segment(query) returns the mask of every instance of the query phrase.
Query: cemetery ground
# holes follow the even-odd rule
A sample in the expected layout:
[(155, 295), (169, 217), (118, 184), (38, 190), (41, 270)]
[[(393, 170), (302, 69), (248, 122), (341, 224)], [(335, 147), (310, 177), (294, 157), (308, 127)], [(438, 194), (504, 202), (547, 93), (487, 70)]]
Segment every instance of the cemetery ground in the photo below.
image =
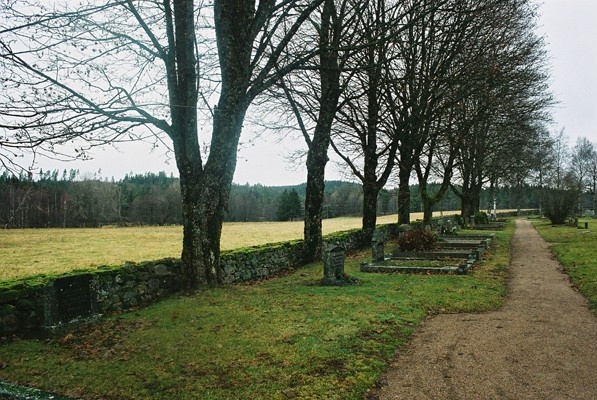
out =
[[(454, 357), (465, 359), (464, 368), (438, 377), (437, 382), (460, 381), (466, 387), (484, 390), (488, 398), (593, 398), (593, 388), (578, 380), (578, 392), (586, 396), (568, 397), (563, 392), (547, 392), (566, 373), (585, 377), (594, 366), (579, 363), (561, 364), (558, 357), (567, 351), (576, 358), (592, 349), (569, 323), (580, 319), (581, 305), (555, 300), (547, 306), (549, 318), (528, 318), (526, 313), (542, 306), (523, 307), (523, 316), (514, 321), (506, 319), (489, 326), (479, 323), (486, 316), (507, 311), (518, 287), (548, 286), (548, 282), (566, 280), (557, 270), (520, 285), (513, 271), (521, 266), (510, 267), (510, 242), (514, 229), (512, 222), (498, 236), (482, 263), (467, 275), (392, 275), (359, 273), (359, 262), (371, 257), (369, 250), (349, 256), (345, 271), (361, 281), (361, 286), (321, 287), (322, 263), (317, 263), (301, 268), (289, 275), (260, 282), (200, 290), (195, 294), (175, 297), (147, 308), (105, 319), (99, 323), (49, 340), (3, 340), (0, 344), (0, 379), (41, 388), (78, 398), (133, 399), (159, 398), (178, 399), (349, 399), (376, 398), (378, 391), (367, 392), (377, 383), (389, 382), (383, 371), (398, 371), (398, 384), (408, 388), (407, 372), (416, 369), (414, 362), (402, 368), (394, 364), (387, 369), (393, 354), (411, 354), (434, 322), (439, 320), (440, 326), (428, 341), (447, 336), (469, 347), (444, 359), (454, 365)], [(585, 295), (594, 314), (597, 310), (597, 232), (569, 227), (553, 227), (544, 222), (537, 222), (538, 229), (550, 242), (579, 291)], [(551, 343), (533, 339), (534, 324), (542, 324), (550, 320), (575, 339), (550, 354)], [(479, 344), (476, 337), (464, 337), (461, 328), (454, 337), (445, 329), (452, 321), (457, 320), (469, 326), (480, 325), (480, 329), (490, 332), (489, 339), (478, 346), (487, 362), (479, 363), (469, 350)], [(526, 374), (503, 376), (492, 360), (503, 355), (504, 336), (521, 350), (522, 358), (504, 360)], [(529, 373), (542, 374), (546, 368), (551, 372), (544, 380), (545, 388), (525, 385), (524, 378)], [(508, 397), (511, 393), (487, 391), (512, 377), (520, 392)], [(452, 387), (440, 396), (430, 397), (420, 390), (412, 398), (460, 398)], [(512, 324), (527, 325), (527, 331), (516, 337), (506, 336)], [(527, 254), (529, 271), (542, 266), (542, 259)], [(550, 357), (545, 363), (531, 364), (546, 348)], [(419, 361), (429, 361), (429, 353), (438, 360), (447, 354), (430, 352), (419, 356)], [(422, 375), (436, 376), (437, 368), (427, 362)], [(523, 255), (533, 244), (519, 237)], [(482, 367), (487, 379), (476, 379), (472, 377)], [(595, 325), (595, 316), (587, 312), (590, 318), (583, 326)], [(426, 385), (418, 382), (413, 387), (417, 389)]]
[[(180, 256), (182, 245), (182, 226), (155, 226), (121, 227), (108, 226), (101, 228), (72, 228), (26, 229), (0, 229), (0, 259), (2, 263), (0, 270), (0, 282), (40, 274), (53, 275), (80, 269), (92, 269), (106, 265), (122, 265), (127, 261), (138, 262)], [(222, 237), (222, 251), (246, 247), (299, 239), (303, 237), (303, 221), (292, 222), (252, 222), (246, 223), (234, 222), (224, 223)], [(362, 222), (360, 217), (340, 217), (323, 220), (323, 234), (327, 234), (340, 231), (360, 228)], [(396, 223), (397, 215), (378, 216), (378, 224)], [(422, 213), (411, 213), (413, 221), (422, 217)], [(457, 211), (445, 211), (442, 215), (455, 215)], [(433, 216), (439, 216), (441, 212), (436, 212)], [(506, 212), (511, 210), (499, 210)]]
[(177, 296), (146, 308), (110, 317), (88, 327), (46, 340), (5, 339), (0, 346), (0, 379), (77, 398), (130, 399), (361, 399), (375, 383), (398, 347), (406, 342), (413, 330), (430, 314), (488, 311), (500, 307), (506, 294), (505, 284), (509, 260), (509, 242), (514, 228), (511, 223), (499, 236), (481, 266), (467, 275), (400, 275), (368, 274), (359, 272), (359, 263), (371, 257), (369, 250), (350, 255), (346, 263), (346, 272), (360, 280), (360, 286), (324, 287), (319, 285), (322, 275), (322, 263), (316, 263), (299, 269), (292, 274), (260, 282), (201, 289), (195, 294)]
[[(64, 229), (60, 228), (40, 229), (0, 229), (0, 259), (2, 263), (0, 270), (0, 281), (19, 278), (39, 274), (57, 274), (77, 269), (85, 269), (96, 268), (103, 265), (123, 265), (127, 260), (136, 262), (173, 257), (179, 257), (182, 247), (182, 226), (109, 227), (101, 228)], [(271, 222), (225, 223), (223, 227), (222, 240), (222, 250), (229, 250), (244, 247), (293, 240), (303, 238), (303, 221), (293, 222)], [(323, 234), (359, 228), (362, 219), (354, 217), (343, 217), (323, 220)], [(378, 224), (393, 223), (397, 220), (396, 214), (378, 217)], [(413, 214), (413, 218), (422, 218), (422, 214)], [(455, 210), (448, 215), (456, 214)]]
[[(597, 395), (597, 327), (595, 295), (597, 291), (596, 235), (593, 231), (571, 227), (553, 227), (543, 223), (537, 224), (540, 232), (553, 244), (554, 251), (563, 262), (563, 267), (550, 252), (548, 244), (540, 237), (527, 220), (516, 220), (517, 228), (512, 240), (507, 299), (499, 310), (484, 313), (434, 316), (422, 323), (407, 345), (400, 349), (381, 380), (382, 384), (371, 396), (378, 400), (401, 399), (423, 400), (428, 399), (490, 400), (497, 399), (559, 399), (594, 400)], [(564, 271), (572, 275), (573, 283), (569, 280)], [(580, 296), (576, 288), (588, 297)]]

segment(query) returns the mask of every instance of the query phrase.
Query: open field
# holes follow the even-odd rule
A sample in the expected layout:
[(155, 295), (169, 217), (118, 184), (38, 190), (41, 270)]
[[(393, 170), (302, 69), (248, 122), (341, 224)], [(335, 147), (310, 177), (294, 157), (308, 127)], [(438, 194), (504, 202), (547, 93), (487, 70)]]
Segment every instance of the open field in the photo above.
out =
[(369, 250), (350, 257), (346, 263), (346, 272), (362, 281), (360, 286), (322, 287), (317, 284), (321, 277), (322, 263), (307, 265), (290, 275), (261, 282), (202, 289), (195, 294), (168, 299), (150, 307), (103, 320), (85, 329), (49, 340), (28, 340), (0, 341), (0, 379), (41, 388), (80, 399), (227, 399), (308, 399), (353, 400), (363, 399), (366, 392), (379, 378), (397, 347), (406, 341), (411, 332), (428, 314), (479, 311), (486, 311), (500, 306), (506, 294), (505, 279), (509, 263), (509, 244), (513, 229), (512, 222), (505, 231), (496, 233), (498, 238), (480, 268), (476, 268), (468, 275), (401, 275), (367, 274), (359, 272), (359, 263), (370, 256)]
[[(54, 274), (77, 269), (87, 269), (107, 265), (120, 265), (127, 261), (141, 261), (180, 256), (182, 243), (182, 226), (159, 227), (155, 226), (146, 227), (107, 227), (99, 229), (46, 229), (0, 230), (0, 280), (13, 279), (38, 274)], [(293, 222), (224, 223), (221, 246), (224, 250), (303, 238), (303, 221)], [(358, 228), (361, 224), (361, 218), (338, 218), (323, 220), (324, 234)], [(378, 224), (394, 223), (397, 219), (396, 215), (378, 217)], [(411, 219), (423, 218), (419, 213), (413, 213)], [(443, 213), (450, 216), (456, 212)]]
[(593, 312), (597, 317), (597, 221), (592, 219), (579, 219), (579, 225), (583, 227), (585, 222), (589, 223), (589, 229), (578, 229), (574, 227), (562, 226), (553, 226), (546, 220), (538, 220), (534, 224), (540, 234), (550, 245), (553, 252), (564, 267), (566, 272), (570, 277), (581, 293), (588, 299)]

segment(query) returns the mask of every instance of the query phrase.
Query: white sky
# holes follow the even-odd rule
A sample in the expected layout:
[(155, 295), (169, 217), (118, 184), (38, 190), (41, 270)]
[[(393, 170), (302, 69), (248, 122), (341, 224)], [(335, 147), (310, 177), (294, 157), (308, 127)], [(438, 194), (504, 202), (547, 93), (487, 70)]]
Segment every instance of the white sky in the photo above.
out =
[(552, 58), (552, 89), (557, 99), (560, 103), (554, 111), (555, 129), (564, 127), (572, 145), (578, 137), (586, 137), (593, 142), (597, 141), (597, 0), (544, 0), (540, 9), (541, 13), (540, 28), (547, 38), (547, 46)]
[[(586, 137), (597, 144), (597, 44), (597, 0), (544, 0), (540, 8), (539, 30), (546, 36), (547, 46), (551, 59), (552, 89), (559, 103), (554, 112), (554, 132), (564, 127), (572, 145), (580, 137)], [(306, 170), (304, 165), (291, 166), (284, 156), (293, 149), (304, 147), (302, 141), (287, 140), (281, 143), (275, 143), (273, 139), (259, 138), (240, 150), (234, 182), (242, 184), (261, 184), (269, 186), (298, 184), (306, 181)], [(176, 167), (173, 160), (168, 161), (161, 149), (152, 150), (136, 144), (120, 145), (118, 151), (109, 147), (93, 152), (94, 159), (86, 161), (60, 162), (49, 160), (39, 160), (36, 168), (51, 169), (79, 169), (82, 174), (92, 174), (101, 169), (101, 177), (120, 179), (128, 172), (139, 173), (163, 171), (177, 175)], [(329, 162), (325, 179), (342, 179), (342, 174), (337, 165)], [(250, 132), (244, 132), (242, 140), (250, 140)]]

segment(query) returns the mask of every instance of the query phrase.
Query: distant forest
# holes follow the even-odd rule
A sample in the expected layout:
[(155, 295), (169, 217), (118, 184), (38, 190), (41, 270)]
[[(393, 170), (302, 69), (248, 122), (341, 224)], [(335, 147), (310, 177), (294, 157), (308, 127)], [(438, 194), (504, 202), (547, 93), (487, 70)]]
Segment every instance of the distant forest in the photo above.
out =
[[(164, 173), (137, 175), (127, 175), (124, 179), (117, 181), (99, 177), (81, 178), (77, 170), (63, 171), (42, 171), (34, 181), (27, 175), (15, 176), (7, 174), (0, 175), (0, 226), (7, 228), (73, 227), (100, 227), (106, 225), (177, 225), (182, 223), (179, 179)], [(284, 206), (284, 192), (296, 191), (303, 205), (306, 185), (271, 187), (259, 185), (241, 185), (233, 184), (225, 221), (247, 222), (254, 221), (274, 221), (289, 214), (281, 211)], [(324, 218), (361, 215), (363, 199), (361, 184), (339, 181), (327, 181), (325, 187)], [(522, 188), (503, 187), (497, 190), (497, 204), (499, 209), (538, 208), (538, 189), (527, 186)], [(397, 191), (383, 189), (378, 200), (378, 211), (380, 215), (397, 213)], [(460, 200), (449, 191), (443, 201), (439, 203), (437, 210), (460, 210)], [(421, 204), (416, 184), (411, 189), (411, 212), (421, 211)], [(481, 207), (488, 208), (488, 193), (484, 190), (481, 197)]]

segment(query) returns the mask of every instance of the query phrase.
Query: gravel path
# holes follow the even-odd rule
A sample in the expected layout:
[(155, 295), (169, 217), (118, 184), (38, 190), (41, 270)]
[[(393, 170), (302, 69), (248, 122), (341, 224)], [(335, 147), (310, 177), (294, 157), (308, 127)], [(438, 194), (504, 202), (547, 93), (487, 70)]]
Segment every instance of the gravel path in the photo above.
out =
[(571, 399), (597, 400), (597, 320), (588, 309), (586, 300), (574, 290), (559, 264), (552, 256), (546, 243), (527, 220), (517, 220), (516, 231), (513, 238), (509, 285), (510, 294), (503, 308), (494, 312), (479, 314), (438, 315), (427, 319), (415, 333), (411, 341), (399, 351), (382, 379), (382, 387), (369, 395), (369, 399), (431, 399), (435, 400), (526, 399), (556, 400)]

